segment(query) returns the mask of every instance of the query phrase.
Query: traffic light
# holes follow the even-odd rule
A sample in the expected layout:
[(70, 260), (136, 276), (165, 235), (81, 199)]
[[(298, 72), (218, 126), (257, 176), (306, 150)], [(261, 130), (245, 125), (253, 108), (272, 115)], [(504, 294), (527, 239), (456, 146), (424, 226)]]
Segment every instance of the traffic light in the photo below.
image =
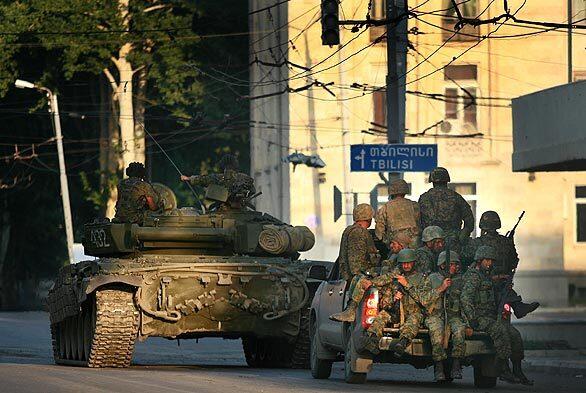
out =
[(321, 0), (321, 5), (322, 45), (329, 45), (327, 46), (337, 45), (340, 43), (339, 24), (339, 0)]

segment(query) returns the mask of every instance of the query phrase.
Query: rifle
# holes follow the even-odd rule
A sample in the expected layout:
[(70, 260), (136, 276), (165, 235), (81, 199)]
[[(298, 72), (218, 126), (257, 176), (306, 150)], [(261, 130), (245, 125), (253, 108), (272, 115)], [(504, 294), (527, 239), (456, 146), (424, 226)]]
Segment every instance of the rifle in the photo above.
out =
[[(447, 290), (443, 292), (443, 296), (442, 303), (443, 301), (444, 320), (444, 334), (442, 344), (443, 348), (446, 349), (448, 348), (450, 335), (451, 334), (449, 325), (448, 321), (447, 308)], [(450, 248), (448, 242), (446, 242), (446, 261), (444, 265), (443, 274), (444, 278), (449, 277), (449, 268), (451, 260)]]
[(525, 211), (522, 211), (521, 215), (519, 216), (518, 220), (514, 226), (511, 230), (507, 232), (505, 236), (512, 239), (515, 235), (515, 232), (525, 213)]

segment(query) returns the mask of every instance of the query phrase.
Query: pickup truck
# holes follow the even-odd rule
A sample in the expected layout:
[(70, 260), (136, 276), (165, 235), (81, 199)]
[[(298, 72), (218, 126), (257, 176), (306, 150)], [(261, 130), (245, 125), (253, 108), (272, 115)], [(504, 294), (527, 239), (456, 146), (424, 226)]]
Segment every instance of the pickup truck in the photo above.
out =
[[(406, 353), (400, 358), (395, 357), (392, 349), (399, 337), (399, 325), (395, 324), (385, 327), (383, 336), (378, 343), (379, 354), (374, 354), (365, 348), (367, 337), (366, 331), (379, 311), (378, 306), (379, 294), (377, 289), (372, 287), (367, 291), (357, 309), (355, 323), (344, 323), (330, 320), (329, 316), (343, 310), (349, 296), (347, 282), (339, 277), (339, 265), (335, 263), (328, 277), (317, 289), (310, 308), (310, 361), (312, 377), (319, 379), (327, 379), (331, 375), (332, 363), (338, 361), (344, 361), (344, 374), (346, 383), (360, 384), (365, 382), (373, 363), (395, 363), (410, 364), (419, 369), (433, 365), (429, 336), (427, 329), (421, 328), (418, 335), (407, 348)], [(474, 385), (479, 388), (492, 388), (496, 386), (497, 378), (495, 363), (495, 354), (491, 339), (484, 332), (475, 332), (466, 342), (466, 355), (462, 362), (462, 366), (474, 366)], [(449, 358), (445, 365), (446, 375), (450, 375), (451, 363)]]

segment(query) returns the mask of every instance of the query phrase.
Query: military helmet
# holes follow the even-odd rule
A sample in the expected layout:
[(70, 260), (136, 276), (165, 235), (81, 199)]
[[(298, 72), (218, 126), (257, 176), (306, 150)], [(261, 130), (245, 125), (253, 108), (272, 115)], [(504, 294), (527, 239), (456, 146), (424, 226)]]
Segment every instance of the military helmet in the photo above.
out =
[(393, 195), (408, 194), (410, 192), (408, 183), (404, 180), (402, 179), (398, 179), (391, 183), (390, 187), (389, 188), (389, 193), (392, 197)]
[(412, 240), (412, 239), (407, 233), (403, 232), (397, 232), (391, 237), (390, 238), (389, 243), (390, 243), (394, 241), (398, 243), (399, 243), (405, 247), (407, 247), (411, 244)]
[(429, 178), (429, 182), (435, 183), (437, 182), (441, 183), (445, 183), (450, 182), (450, 178), (449, 173), (446, 168), (440, 167), (435, 167), (431, 172)]
[[(450, 262), (456, 262), (460, 263), (461, 261), (459, 254), (455, 251), (450, 251)], [(446, 263), (446, 259), (447, 255), (446, 251), (442, 251), (439, 255), (437, 265), (439, 266), (445, 263)]]
[(428, 226), (422, 231), (422, 235), (421, 239), (423, 242), (427, 242), (431, 241), (435, 239), (443, 239), (446, 237), (442, 228), (438, 226)]
[(480, 246), (476, 251), (474, 257), (475, 261), (479, 261), (483, 259), (490, 259), (495, 260), (496, 258), (496, 253), (493, 247), (489, 246)]
[(127, 176), (129, 177), (133, 177), (144, 178), (146, 174), (146, 170), (144, 165), (142, 163), (138, 162), (133, 162), (128, 165), (128, 166), (125, 171)]
[(369, 221), (373, 218), (374, 212), (372, 208), (369, 204), (363, 203), (359, 204), (354, 208), (353, 213), (353, 218), (355, 222), (358, 221)]
[(221, 157), (221, 159), (217, 162), (217, 166), (223, 171), (228, 170), (236, 170), (239, 168), (239, 164), (238, 160), (236, 156), (231, 154), (226, 154)]
[(417, 256), (415, 251), (412, 249), (407, 248), (400, 251), (397, 255), (397, 263), (413, 262), (417, 260)]
[(479, 226), (481, 229), (494, 230), (501, 228), (501, 221), (499, 216), (497, 212), (493, 211), (485, 211), (482, 215), (479, 222)]

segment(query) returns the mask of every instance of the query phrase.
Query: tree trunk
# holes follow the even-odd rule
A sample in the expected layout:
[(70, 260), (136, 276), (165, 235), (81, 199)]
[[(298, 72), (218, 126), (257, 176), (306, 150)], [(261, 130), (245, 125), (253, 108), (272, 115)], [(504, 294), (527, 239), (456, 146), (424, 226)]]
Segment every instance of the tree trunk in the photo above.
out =
[(122, 158), (124, 169), (132, 162), (138, 161), (136, 154), (136, 144), (134, 132), (133, 88), (133, 72), (131, 63), (126, 59), (132, 48), (131, 43), (126, 43), (121, 48), (119, 52), (119, 56), (115, 63), (117, 67), (119, 75), (119, 81), (118, 88), (116, 93), (118, 102), (119, 112), (120, 135), (122, 143)]
[(136, 160), (145, 163), (146, 143), (146, 136), (144, 131), (145, 123), (145, 105), (147, 82), (147, 72), (146, 67), (142, 67), (137, 71), (136, 90), (134, 108), (134, 127), (135, 149), (135, 156)]

